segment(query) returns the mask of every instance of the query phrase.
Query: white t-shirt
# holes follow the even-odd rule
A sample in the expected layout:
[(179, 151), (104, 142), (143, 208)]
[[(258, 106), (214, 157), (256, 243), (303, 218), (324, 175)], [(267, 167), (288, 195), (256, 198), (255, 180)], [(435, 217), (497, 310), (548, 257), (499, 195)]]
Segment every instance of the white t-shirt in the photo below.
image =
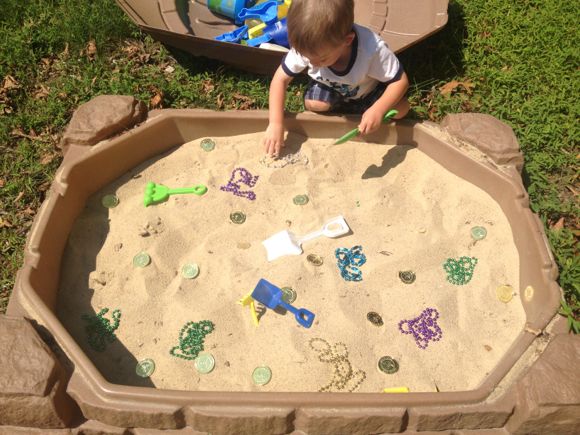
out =
[(394, 53), (390, 50), (382, 39), (368, 28), (356, 24), (352, 27), (356, 35), (352, 45), (353, 49), (348, 67), (342, 72), (335, 71), (328, 67), (314, 67), (308, 59), (300, 54), (293, 47), (282, 61), (282, 67), (286, 74), (293, 76), (298, 75), (308, 67), (308, 75), (313, 79), (339, 92), (346, 100), (362, 98), (371, 92), (379, 82), (388, 82), (394, 79), (398, 79), (402, 73), (402, 67)]

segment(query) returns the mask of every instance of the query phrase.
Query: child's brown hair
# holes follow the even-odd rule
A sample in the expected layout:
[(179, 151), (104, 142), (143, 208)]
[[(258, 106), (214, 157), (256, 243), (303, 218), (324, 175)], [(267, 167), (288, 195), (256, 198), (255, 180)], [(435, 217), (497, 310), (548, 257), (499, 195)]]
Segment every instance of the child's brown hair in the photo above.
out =
[(340, 44), (352, 29), (354, 21), (354, 0), (293, 0), (288, 12), (287, 19), (288, 36), (290, 45), (300, 53), (318, 54), (318, 50), (327, 46), (336, 46)]

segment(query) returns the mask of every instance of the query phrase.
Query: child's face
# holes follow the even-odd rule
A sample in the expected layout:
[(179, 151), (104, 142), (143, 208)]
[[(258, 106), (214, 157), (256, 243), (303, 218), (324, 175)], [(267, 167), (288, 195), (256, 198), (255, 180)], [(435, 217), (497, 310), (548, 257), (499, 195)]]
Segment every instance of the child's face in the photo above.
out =
[(315, 53), (303, 53), (309, 59), (311, 64), (316, 67), (327, 67), (335, 65), (340, 60), (344, 60), (350, 58), (351, 46), (355, 34), (351, 31), (338, 46), (334, 45), (327, 45), (320, 49)]

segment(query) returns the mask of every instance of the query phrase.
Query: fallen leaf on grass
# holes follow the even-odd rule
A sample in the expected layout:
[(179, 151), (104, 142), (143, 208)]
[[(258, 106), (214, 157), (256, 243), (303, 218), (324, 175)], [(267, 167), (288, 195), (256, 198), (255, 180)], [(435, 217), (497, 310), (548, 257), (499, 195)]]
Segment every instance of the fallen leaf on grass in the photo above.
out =
[(48, 164), (53, 161), (56, 156), (56, 154), (52, 153), (47, 153), (43, 155), (40, 160), (40, 164), (44, 166)]
[(4, 187), (5, 183), (5, 180), (1, 179), (0, 180), (0, 188)]
[(163, 92), (161, 91), (157, 91), (154, 96), (150, 99), (150, 108), (154, 109), (160, 107), (163, 101)]
[(68, 41), (66, 44), (65, 42), (65, 47), (63, 51), (62, 50), (61, 55), (63, 58), (67, 58), (69, 54), (69, 46)]
[(16, 203), (21, 199), (24, 194), (24, 192), (22, 191), (20, 191), (17, 196), (14, 200), (13, 202)]
[(4, 219), (0, 217), (0, 228), (5, 228), (3, 227), (9, 228), (13, 227), (13, 224), (9, 222), (10, 221)]
[(10, 133), (12, 136), (26, 138), (32, 140), (44, 142), (48, 142), (48, 140), (42, 137), (37, 135), (35, 131), (31, 129), (28, 134), (24, 133), (21, 128), (15, 128)]
[(472, 90), (475, 86), (470, 80), (462, 81), (452, 80), (439, 88), (440, 93), (443, 95), (449, 95), (459, 87), (463, 87), (468, 94), (471, 94)]
[(94, 60), (95, 57), (97, 53), (97, 48), (96, 43), (94, 40), (90, 40), (87, 44), (86, 49), (87, 56), (91, 61)]
[(556, 222), (554, 223), (549, 227), (553, 230), (557, 231), (561, 230), (564, 226), (564, 217), (562, 217)]
[(203, 80), (201, 84), (203, 92), (208, 94), (212, 92), (214, 90), (215, 86), (212, 82), (211, 80)]
[(19, 83), (16, 80), (13, 76), (9, 75), (6, 75), (4, 79), (1, 91), (6, 91), (12, 89), (16, 89), (20, 87)]
[[(250, 109), (255, 102), (255, 100), (254, 99), (238, 93), (234, 93), (232, 96), (234, 100), (234, 102), (233, 106), (237, 108), (239, 110), (246, 110)], [(239, 105), (237, 104), (240, 103)]]
[(41, 84), (42, 85), (37, 86), (37, 87), (33, 95), (35, 99), (42, 99), (46, 98), (49, 94), (50, 89), (46, 86)]

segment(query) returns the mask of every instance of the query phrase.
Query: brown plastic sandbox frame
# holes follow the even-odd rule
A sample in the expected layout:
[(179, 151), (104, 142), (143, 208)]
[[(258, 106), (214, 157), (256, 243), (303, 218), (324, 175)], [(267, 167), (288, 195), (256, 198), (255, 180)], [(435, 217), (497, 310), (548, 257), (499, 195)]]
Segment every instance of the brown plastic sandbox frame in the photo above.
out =
[[(47, 199), (40, 209), (30, 234), (24, 255), (24, 264), (18, 274), (8, 313), (32, 318), (49, 330), (74, 366), (67, 390), (79, 405), (85, 417), (117, 426), (171, 428), (182, 426), (183, 410), (189, 407), (209, 407), (219, 413), (239, 413), (251, 408), (302, 409), (312, 408), (354, 410), (363, 408), (403, 410), (407, 407), (442, 405), (465, 405), (484, 401), (529, 347), (539, 331), (543, 330), (557, 312), (561, 291), (556, 281), (557, 268), (548, 246), (541, 222), (529, 209), (529, 200), (519, 177), (485, 160), (477, 161), (455, 145), (434, 134), (436, 124), (402, 121), (389, 125), (367, 139), (377, 143), (413, 145), (453, 173), (484, 190), (496, 200), (509, 220), (520, 259), (520, 299), (526, 314), (526, 324), (504, 356), (477, 389), (460, 392), (391, 394), (373, 393), (198, 392), (166, 390), (111, 384), (106, 380), (56, 317), (55, 307), (59, 285), (60, 263), (69, 234), (88, 197), (106, 185), (141, 163), (170, 149), (197, 138), (227, 136), (264, 131), (268, 122), (267, 112), (216, 112), (201, 110), (164, 110), (150, 113), (147, 122), (115, 138), (92, 146), (71, 145), (56, 175)], [(287, 116), (286, 125), (289, 130), (313, 138), (334, 138), (340, 132), (357, 126), (354, 119), (305, 114)], [(533, 297), (525, 298), (523, 289), (530, 286), (534, 289)]]

